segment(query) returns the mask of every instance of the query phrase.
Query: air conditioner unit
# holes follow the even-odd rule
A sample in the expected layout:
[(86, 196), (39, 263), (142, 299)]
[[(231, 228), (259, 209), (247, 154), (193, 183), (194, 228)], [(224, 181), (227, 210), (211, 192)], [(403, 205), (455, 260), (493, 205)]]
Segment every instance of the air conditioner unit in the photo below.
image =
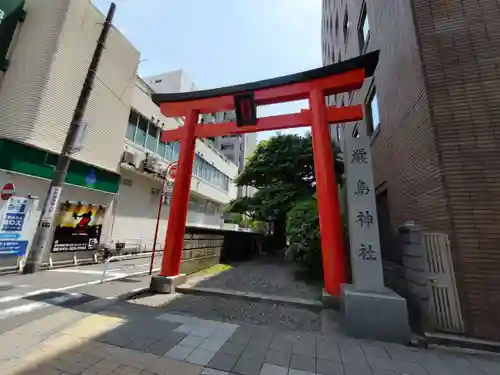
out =
[(121, 162), (125, 164), (133, 166), (133, 167), (137, 168), (137, 155), (127, 150), (125, 150), (122, 155), (122, 157)]
[(164, 179), (166, 179), (168, 175), (168, 169), (163, 169), (159, 172), (159, 176)]
[(151, 156), (146, 156), (146, 157), (141, 163), (141, 169), (146, 172), (153, 173), (157, 173), (157, 163), (155, 158)]

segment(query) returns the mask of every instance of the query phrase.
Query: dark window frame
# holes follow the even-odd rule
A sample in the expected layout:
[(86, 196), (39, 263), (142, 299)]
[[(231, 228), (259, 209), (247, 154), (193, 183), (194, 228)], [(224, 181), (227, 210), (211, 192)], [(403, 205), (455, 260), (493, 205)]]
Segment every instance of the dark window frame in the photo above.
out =
[[(366, 123), (368, 136), (372, 137), (372, 141), (379, 132), (381, 127), (380, 114), (380, 110), (376, 87), (374, 86), (370, 89), (365, 105)], [(375, 128), (373, 120), (372, 103), (376, 98), (377, 102), (378, 116), (379, 121), (378, 122), (378, 126)]]
[[(358, 38), (359, 48), (360, 54), (364, 54), (366, 51), (369, 43), (370, 37), (370, 32), (368, 15), (367, 10), (366, 2), (364, 2), (361, 9), (361, 13), (358, 26)], [(368, 33), (365, 39), (364, 31), (365, 21), (368, 22)]]

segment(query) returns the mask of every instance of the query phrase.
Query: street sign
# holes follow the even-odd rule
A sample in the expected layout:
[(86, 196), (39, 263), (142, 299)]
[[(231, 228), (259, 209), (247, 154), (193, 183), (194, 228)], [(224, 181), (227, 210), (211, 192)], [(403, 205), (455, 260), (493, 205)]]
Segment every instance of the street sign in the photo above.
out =
[(1, 199), (3, 200), (7, 200), (12, 197), (15, 193), (15, 185), (12, 183), (8, 183), (4, 185), (1, 191)]
[(167, 170), (168, 177), (171, 181), (175, 181), (176, 176), (177, 172), (177, 167), (178, 167), (177, 163), (173, 163), (171, 164), (170, 164)]

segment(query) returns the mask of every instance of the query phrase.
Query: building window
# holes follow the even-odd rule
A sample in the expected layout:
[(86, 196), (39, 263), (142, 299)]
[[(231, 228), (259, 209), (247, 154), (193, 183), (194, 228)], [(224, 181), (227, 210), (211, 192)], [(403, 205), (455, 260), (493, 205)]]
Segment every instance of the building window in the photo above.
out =
[(339, 21), (338, 14), (336, 14), (335, 27), (335, 36), (338, 37), (339, 33)]
[(380, 125), (379, 108), (377, 94), (374, 89), (368, 102), (367, 111), (368, 122), (369, 120), (368, 126), (368, 130), (370, 135), (378, 130)]
[(345, 12), (344, 17), (343, 28), (344, 44), (347, 45), (347, 43), (349, 35), (349, 25), (350, 27), (348, 11), (347, 6)]
[(147, 134), (148, 126), (148, 121), (145, 117), (139, 116), (138, 126), (136, 132), (135, 139), (135, 143), (140, 144), (138, 145), (144, 146), (145, 144)]
[(173, 145), (172, 161), (177, 161), (179, 157), (180, 147), (180, 143), (178, 142), (174, 142)]
[(370, 35), (370, 28), (367, 13), (366, 3), (362, 9), (362, 13), (361, 15), (360, 22), (358, 30), (358, 34), (360, 49), (360, 53), (364, 53), (366, 46), (367, 46)]
[(162, 158), (166, 158), (166, 154), (167, 146), (165, 142), (159, 141), (158, 145), (158, 149), (157, 152)]
[(135, 137), (137, 126), (138, 120), (138, 116), (137, 112), (133, 111), (131, 111), (129, 117), (128, 125), (127, 127), (126, 138), (133, 142)]
[(157, 147), (158, 143), (158, 129), (153, 123), (149, 123), (148, 131), (147, 135), (146, 146), (150, 151), (156, 152)]

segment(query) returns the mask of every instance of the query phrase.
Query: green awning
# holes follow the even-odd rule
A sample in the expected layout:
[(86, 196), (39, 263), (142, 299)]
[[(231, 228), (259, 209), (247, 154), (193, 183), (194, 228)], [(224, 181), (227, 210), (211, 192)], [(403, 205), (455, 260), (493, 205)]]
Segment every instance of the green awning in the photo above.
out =
[(24, 5), (26, 0), (0, 0), (0, 68), (3, 72), (7, 67), (7, 63), (6, 56), (10, 46), (14, 34), (18, 24), (25, 16)]

